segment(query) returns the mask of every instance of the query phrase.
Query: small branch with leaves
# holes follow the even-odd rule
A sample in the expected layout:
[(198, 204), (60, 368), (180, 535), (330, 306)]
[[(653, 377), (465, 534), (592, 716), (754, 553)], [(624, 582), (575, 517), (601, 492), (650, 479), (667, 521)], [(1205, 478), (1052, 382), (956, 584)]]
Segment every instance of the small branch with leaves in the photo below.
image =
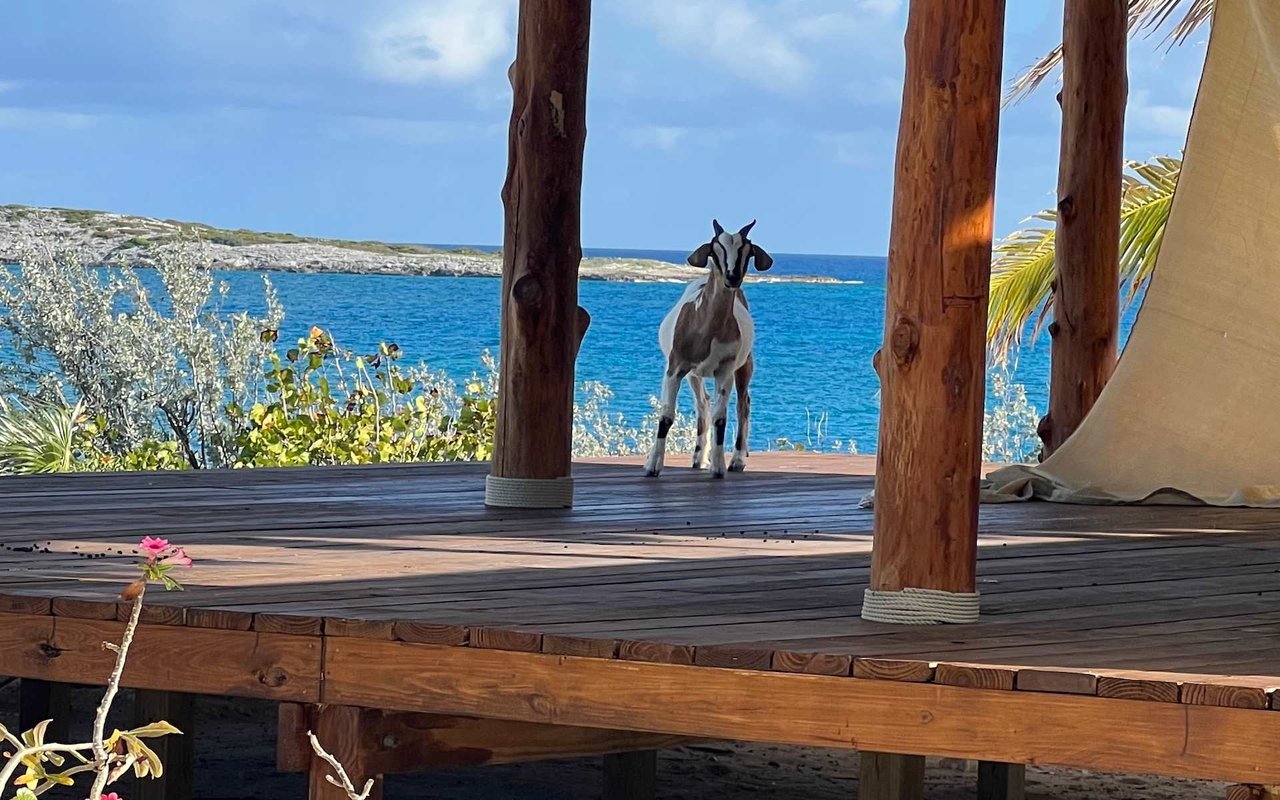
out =
[[(119, 689), (129, 651), (138, 626), (147, 585), (153, 582), (160, 583), (168, 590), (181, 590), (183, 585), (169, 573), (177, 566), (192, 567), (192, 561), (183, 548), (171, 546), (168, 540), (146, 537), (139, 544), (145, 560), (138, 565), (143, 575), (121, 592), (121, 598), (131, 603), (131, 613), (119, 644), (104, 641), (103, 646), (116, 654), (115, 663), (94, 719), (91, 742), (71, 744), (44, 742), (51, 720), (44, 720), (18, 737), (0, 724), (0, 736), (8, 746), (0, 755), (4, 760), (0, 773), (0, 797), (5, 797), (10, 787), (18, 787), (14, 800), (33, 800), (56, 786), (73, 786), (76, 774), (93, 773), (94, 781), (88, 797), (98, 800), (121, 800), (115, 793), (103, 794), (107, 787), (131, 771), (138, 778), (163, 776), (163, 766), (158, 755), (143, 741), (181, 732), (169, 723), (161, 721), (125, 731), (116, 730), (109, 736), (105, 735), (107, 717)], [(14, 778), (20, 768), (24, 773)]]

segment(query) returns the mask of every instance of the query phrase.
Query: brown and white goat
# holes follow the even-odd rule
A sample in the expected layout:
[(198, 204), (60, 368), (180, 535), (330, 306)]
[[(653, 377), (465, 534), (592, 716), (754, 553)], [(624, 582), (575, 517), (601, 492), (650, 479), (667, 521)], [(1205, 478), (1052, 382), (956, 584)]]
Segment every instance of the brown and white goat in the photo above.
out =
[[(725, 232), (718, 222), (713, 220), (714, 237), (687, 257), (691, 266), (710, 267), (710, 274), (691, 283), (659, 327), (659, 343), (667, 363), (662, 386), (660, 419), (656, 438), (646, 465), (647, 476), (658, 477), (664, 464), (667, 435), (674, 420), (680, 383), (687, 378), (697, 405), (697, 441), (692, 461), (695, 469), (705, 468), (708, 440), (714, 431), (714, 441), (710, 446), (710, 469), (712, 478), (724, 478), (726, 470), (724, 447), (729, 396), (736, 383), (738, 423), (733, 457), (727, 469), (736, 472), (745, 469), (750, 429), (750, 382), (754, 367), (753, 356), (754, 326), (742, 286), (750, 260), (759, 271), (768, 270), (774, 262), (767, 252), (747, 239), (754, 221), (735, 234)], [(715, 378), (714, 405), (707, 396), (705, 379)]]

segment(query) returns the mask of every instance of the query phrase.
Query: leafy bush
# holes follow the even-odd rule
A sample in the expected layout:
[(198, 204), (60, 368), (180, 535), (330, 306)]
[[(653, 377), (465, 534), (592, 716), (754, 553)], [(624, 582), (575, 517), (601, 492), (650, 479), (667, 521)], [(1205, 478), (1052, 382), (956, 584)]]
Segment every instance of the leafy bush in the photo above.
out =
[(238, 432), (225, 412), (228, 402), (245, 404), (257, 393), (262, 362), (274, 345), (260, 338), (260, 331), (276, 329), (283, 314), (269, 282), (263, 281), (268, 310), (264, 317), (225, 313), (222, 305), (229, 287), (213, 279), (204, 250), (187, 245), (156, 247), (147, 252), (163, 295), (153, 301), (152, 292), (137, 270), (129, 266), (95, 267), (76, 251), (55, 249), (33, 240), (15, 267), (0, 270), (0, 339), (15, 354), (0, 363), (3, 394), (23, 401), (65, 406), (77, 400), (102, 421), (94, 446), (120, 458), (155, 441), (174, 441), (191, 467), (229, 466)]
[(496, 407), (492, 393), (477, 378), (469, 383), (465, 394), (458, 397), (447, 382), (422, 378), (399, 367), (401, 352), (395, 344), (382, 344), (376, 354), (361, 356), (338, 349), (329, 333), (314, 327), (308, 338), (301, 340), (281, 358), (276, 352), (269, 355), (264, 398), (247, 408), (232, 404), (228, 413), (240, 426), (235, 466), (288, 466), (488, 459), (496, 418)]

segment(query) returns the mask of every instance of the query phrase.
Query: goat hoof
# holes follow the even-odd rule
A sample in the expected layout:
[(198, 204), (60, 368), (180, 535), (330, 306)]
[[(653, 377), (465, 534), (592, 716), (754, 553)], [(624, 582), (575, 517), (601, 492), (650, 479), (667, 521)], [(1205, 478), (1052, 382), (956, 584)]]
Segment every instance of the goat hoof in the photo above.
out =
[(713, 470), (710, 475), (712, 479), (718, 480), (722, 480), (726, 477), (726, 473), (722, 470)]
[(650, 478), (656, 478), (660, 476), (661, 472), (660, 470), (650, 469), (648, 467), (645, 471), (645, 477)]
[(728, 467), (729, 471), (734, 472), (741, 472), (745, 471), (746, 467), (745, 461), (734, 460)]

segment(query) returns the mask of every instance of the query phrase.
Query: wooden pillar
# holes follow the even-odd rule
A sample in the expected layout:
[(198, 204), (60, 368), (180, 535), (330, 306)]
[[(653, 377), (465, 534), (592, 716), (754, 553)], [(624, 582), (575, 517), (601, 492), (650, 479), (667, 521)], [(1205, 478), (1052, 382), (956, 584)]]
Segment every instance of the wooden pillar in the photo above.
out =
[(603, 800), (652, 800), (656, 797), (657, 751), (649, 750), (605, 755), (603, 761)]
[(577, 306), (582, 166), (586, 132), (586, 96), (590, 0), (520, 0), (516, 60), (510, 72), (514, 101), (510, 127), (508, 172), (502, 196), (505, 210), (501, 328), (500, 384), (493, 465), (486, 487), (486, 505), (516, 507), (565, 507), (572, 504), (571, 459), (574, 364), (582, 327)]
[[(314, 707), (311, 714), (315, 734), (321, 746), (341, 764), (357, 793), (363, 791), (366, 781), (372, 778), (376, 781), (368, 800), (382, 800), (382, 776), (371, 772), (369, 760), (370, 753), (361, 736), (362, 709), (345, 706), (323, 705)], [(308, 800), (348, 800), (348, 795), (342, 788), (328, 781), (326, 776), (335, 775), (332, 767), (313, 752), (309, 752)]]
[(1121, 208), (1124, 120), (1127, 95), (1126, 49), (1128, 12), (1126, 0), (1066, 0), (1064, 17), (1062, 119), (1055, 253), (1054, 320), (1049, 329), (1052, 337), (1052, 356), (1049, 413), (1041, 428), (1046, 454), (1053, 452), (1075, 431), (1095, 402), (1112, 373), (1117, 360), (1119, 332), (1119, 220)]
[(164, 720), (182, 731), (182, 735), (171, 735), (148, 741), (148, 745), (158, 754), (164, 769), (161, 778), (133, 778), (134, 785), (126, 795), (131, 800), (191, 800), (194, 788), (194, 696), (184, 693), (147, 690), (136, 690), (133, 703), (135, 725), (140, 726)]
[(19, 730), (14, 733), (26, 732), (44, 720), (52, 720), (46, 732), (46, 741), (65, 742), (69, 740), (70, 696), (70, 684), (60, 683), (24, 678), (19, 681)]
[(1021, 764), (1013, 764), (997, 762), (980, 761), (978, 765), (977, 800), (1025, 800), (1025, 766)]
[(867, 752), (860, 752), (859, 785), (859, 800), (923, 800), (925, 761), (924, 756)]
[(906, 38), (906, 75), (898, 143), (888, 277), (885, 340), (879, 364), (882, 398), (876, 480), (875, 533), (870, 587), (864, 600), (863, 618), (882, 622), (966, 622), (977, 618), (975, 586), (978, 491), (985, 384), (985, 334), (993, 225), (993, 208), (1000, 95), (1004, 0), (911, 0)]

